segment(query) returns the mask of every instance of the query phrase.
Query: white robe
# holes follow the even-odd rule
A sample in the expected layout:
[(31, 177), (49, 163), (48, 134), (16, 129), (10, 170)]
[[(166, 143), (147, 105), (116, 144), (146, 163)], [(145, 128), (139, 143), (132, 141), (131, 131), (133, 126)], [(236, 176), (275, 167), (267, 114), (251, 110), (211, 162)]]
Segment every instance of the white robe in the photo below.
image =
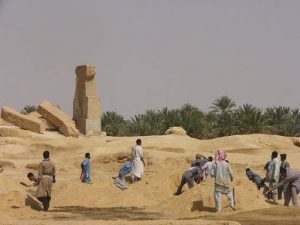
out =
[(139, 178), (141, 178), (143, 176), (144, 170), (144, 165), (142, 161), (141, 162), (141, 158), (143, 158), (143, 148), (141, 146), (137, 145), (132, 148), (132, 158), (133, 158), (132, 162), (133, 166), (132, 170), (132, 174)]

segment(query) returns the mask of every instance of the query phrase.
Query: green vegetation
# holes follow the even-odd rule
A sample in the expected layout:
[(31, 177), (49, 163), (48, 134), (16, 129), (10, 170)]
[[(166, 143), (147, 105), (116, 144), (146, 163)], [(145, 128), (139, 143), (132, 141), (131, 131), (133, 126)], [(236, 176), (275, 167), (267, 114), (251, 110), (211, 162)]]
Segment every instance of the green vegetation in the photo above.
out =
[(102, 116), (102, 129), (110, 136), (133, 136), (156, 135), (162, 135), (170, 126), (179, 126), (184, 128), (189, 136), (201, 139), (206, 139), (241, 134), (261, 133), (288, 136), (300, 136), (300, 113), (299, 109), (293, 109), (281, 106), (277, 107), (262, 109), (249, 104), (245, 104), (238, 107), (233, 100), (226, 96), (222, 96), (213, 102), (209, 112), (203, 112), (193, 105), (187, 104), (178, 109), (169, 109), (165, 107), (161, 110), (148, 110), (143, 114), (138, 114), (128, 120), (115, 112), (105, 112)]
[(35, 105), (26, 105), (21, 112), (22, 114), (26, 114), (25, 115), (30, 113), (33, 112), (37, 111), (38, 107)]

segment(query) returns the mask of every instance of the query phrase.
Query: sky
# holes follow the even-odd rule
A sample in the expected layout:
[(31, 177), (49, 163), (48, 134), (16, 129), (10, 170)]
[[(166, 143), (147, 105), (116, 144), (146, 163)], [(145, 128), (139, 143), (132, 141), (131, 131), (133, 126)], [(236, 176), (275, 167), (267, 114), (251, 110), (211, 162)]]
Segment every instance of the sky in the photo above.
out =
[(66, 112), (72, 115), (72, 104), (75, 92), (75, 69), (77, 65), (92, 64), (96, 66), (97, 93), (101, 98), (103, 111), (115, 111), (127, 117), (144, 112), (148, 109), (177, 108), (186, 103), (192, 104), (207, 112), (213, 101), (221, 96), (226, 95), (233, 99), (238, 105), (249, 103), (263, 108), (282, 105), (300, 109), (299, 91), (300, 77), (300, 1), (296, 0), (206, 0), (80, 0), (0, 0), (0, 106), (6, 105), (21, 110), (25, 105), (32, 104), (37, 105), (45, 99), (60, 106)]

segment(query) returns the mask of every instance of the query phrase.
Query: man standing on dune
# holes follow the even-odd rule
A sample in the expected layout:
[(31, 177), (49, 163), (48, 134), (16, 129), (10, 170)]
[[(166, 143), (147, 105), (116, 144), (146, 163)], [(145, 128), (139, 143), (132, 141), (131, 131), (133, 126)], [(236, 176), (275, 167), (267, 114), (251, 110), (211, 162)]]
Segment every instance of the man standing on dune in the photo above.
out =
[[(291, 167), (289, 163), (286, 159), (287, 159), (287, 156), (284, 152), (283, 154), (280, 154), (281, 163), (280, 167), (280, 171), (283, 167), (284, 168), (286, 169)], [(282, 199), (282, 192), (286, 192), (286, 190), (287, 186), (285, 184), (284, 186), (278, 187), (278, 198), (279, 200)], [(282, 176), (280, 176), (279, 182), (283, 181), (281, 179)]]
[[(269, 187), (271, 188), (277, 185), (279, 181), (280, 171), (280, 167), (281, 163), (279, 159), (276, 157), (278, 157), (278, 153), (277, 151), (273, 151), (271, 157), (272, 160), (269, 166), (269, 168), (267, 174), (267, 178), (269, 182)], [(274, 189), (272, 193), (273, 200), (277, 205), (278, 201), (278, 193), (277, 189)]]
[(138, 181), (142, 178), (144, 171), (144, 166), (146, 166), (144, 159), (143, 152), (143, 148), (141, 147), (142, 143), (142, 141), (141, 139), (137, 139), (136, 142), (136, 147), (135, 145), (132, 149), (132, 181), (134, 182)]
[(228, 162), (224, 161), (226, 160), (226, 154), (224, 151), (220, 151), (218, 150), (216, 154), (215, 160), (216, 160), (212, 167), (211, 172), (211, 176), (215, 178), (215, 198), (216, 210), (217, 212), (221, 212), (221, 210), (222, 194), (226, 194), (230, 203), (230, 207), (235, 211), (233, 192), (232, 193), (232, 188), (230, 182), (234, 181), (233, 180), (233, 173), (231, 168)]
[(38, 183), (37, 193), (37, 197), (40, 202), (42, 202), (44, 209), (44, 211), (48, 211), (51, 198), (51, 196), (52, 184), (56, 182), (55, 178), (56, 172), (55, 166), (53, 162), (49, 159), (50, 155), (49, 151), (45, 151), (43, 154), (44, 160), (40, 163), (39, 167), (38, 176), (38, 180), (37, 185)]

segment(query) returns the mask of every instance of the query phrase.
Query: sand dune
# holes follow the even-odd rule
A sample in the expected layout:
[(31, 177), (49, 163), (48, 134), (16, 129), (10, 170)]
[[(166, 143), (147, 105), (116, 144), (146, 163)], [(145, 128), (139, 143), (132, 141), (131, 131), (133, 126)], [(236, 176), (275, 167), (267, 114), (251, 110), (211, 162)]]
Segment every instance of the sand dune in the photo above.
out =
[[(11, 162), (15, 167), (4, 167), (4, 171), (0, 175), (0, 213), (6, 224), (18, 224), (22, 219), (22, 224), (55, 224), (62, 220), (64, 224), (189, 224), (226, 224), (218, 220), (235, 220), (245, 224), (245, 213), (254, 212), (258, 210), (268, 210), (269, 216), (276, 216), (277, 206), (267, 203), (261, 193), (256, 188), (245, 176), (245, 168), (250, 167), (264, 176), (263, 165), (270, 158), (270, 154), (273, 150), (288, 153), (288, 160), (294, 168), (300, 168), (300, 148), (293, 144), (294, 138), (265, 135), (252, 135), (225, 137), (212, 140), (199, 140), (184, 136), (171, 135), (142, 137), (145, 154), (148, 165), (145, 169), (145, 176), (139, 183), (131, 184), (128, 190), (122, 191), (114, 186), (112, 177), (116, 175), (122, 163), (121, 156), (129, 154), (136, 137), (93, 137), (67, 138), (54, 132), (48, 132), (43, 135), (31, 133), (30, 138), (12, 137), (0, 137), (0, 149), (1, 161)], [(237, 210), (233, 211), (229, 208), (225, 195), (223, 201), (223, 212), (217, 215), (214, 211), (213, 186), (213, 180), (203, 183), (190, 190), (186, 188), (184, 193), (178, 197), (173, 195), (180, 181), (182, 173), (189, 167), (189, 163), (196, 153), (213, 156), (217, 149), (226, 150), (235, 174), (234, 184)], [(54, 187), (50, 211), (46, 213), (39, 211), (39, 205), (34, 197), (36, 187), (27, 188), (19, 185), (19, 181), (26, 181), (26, 173), (35, 169), (36, 167), (29, 167), (28, 164), (35, 165), (41, 161), (42, 152), (48, 148), (57, 167), (57, 182)], [(80, 171), (80, 163), (85, 152), (90, 152), (92, 156), (92, 174), (93, 184), (87, 185), (80, 183), (79, 179)], [(248, 221), (255, 221), (255, 216), (249, 216)]]

